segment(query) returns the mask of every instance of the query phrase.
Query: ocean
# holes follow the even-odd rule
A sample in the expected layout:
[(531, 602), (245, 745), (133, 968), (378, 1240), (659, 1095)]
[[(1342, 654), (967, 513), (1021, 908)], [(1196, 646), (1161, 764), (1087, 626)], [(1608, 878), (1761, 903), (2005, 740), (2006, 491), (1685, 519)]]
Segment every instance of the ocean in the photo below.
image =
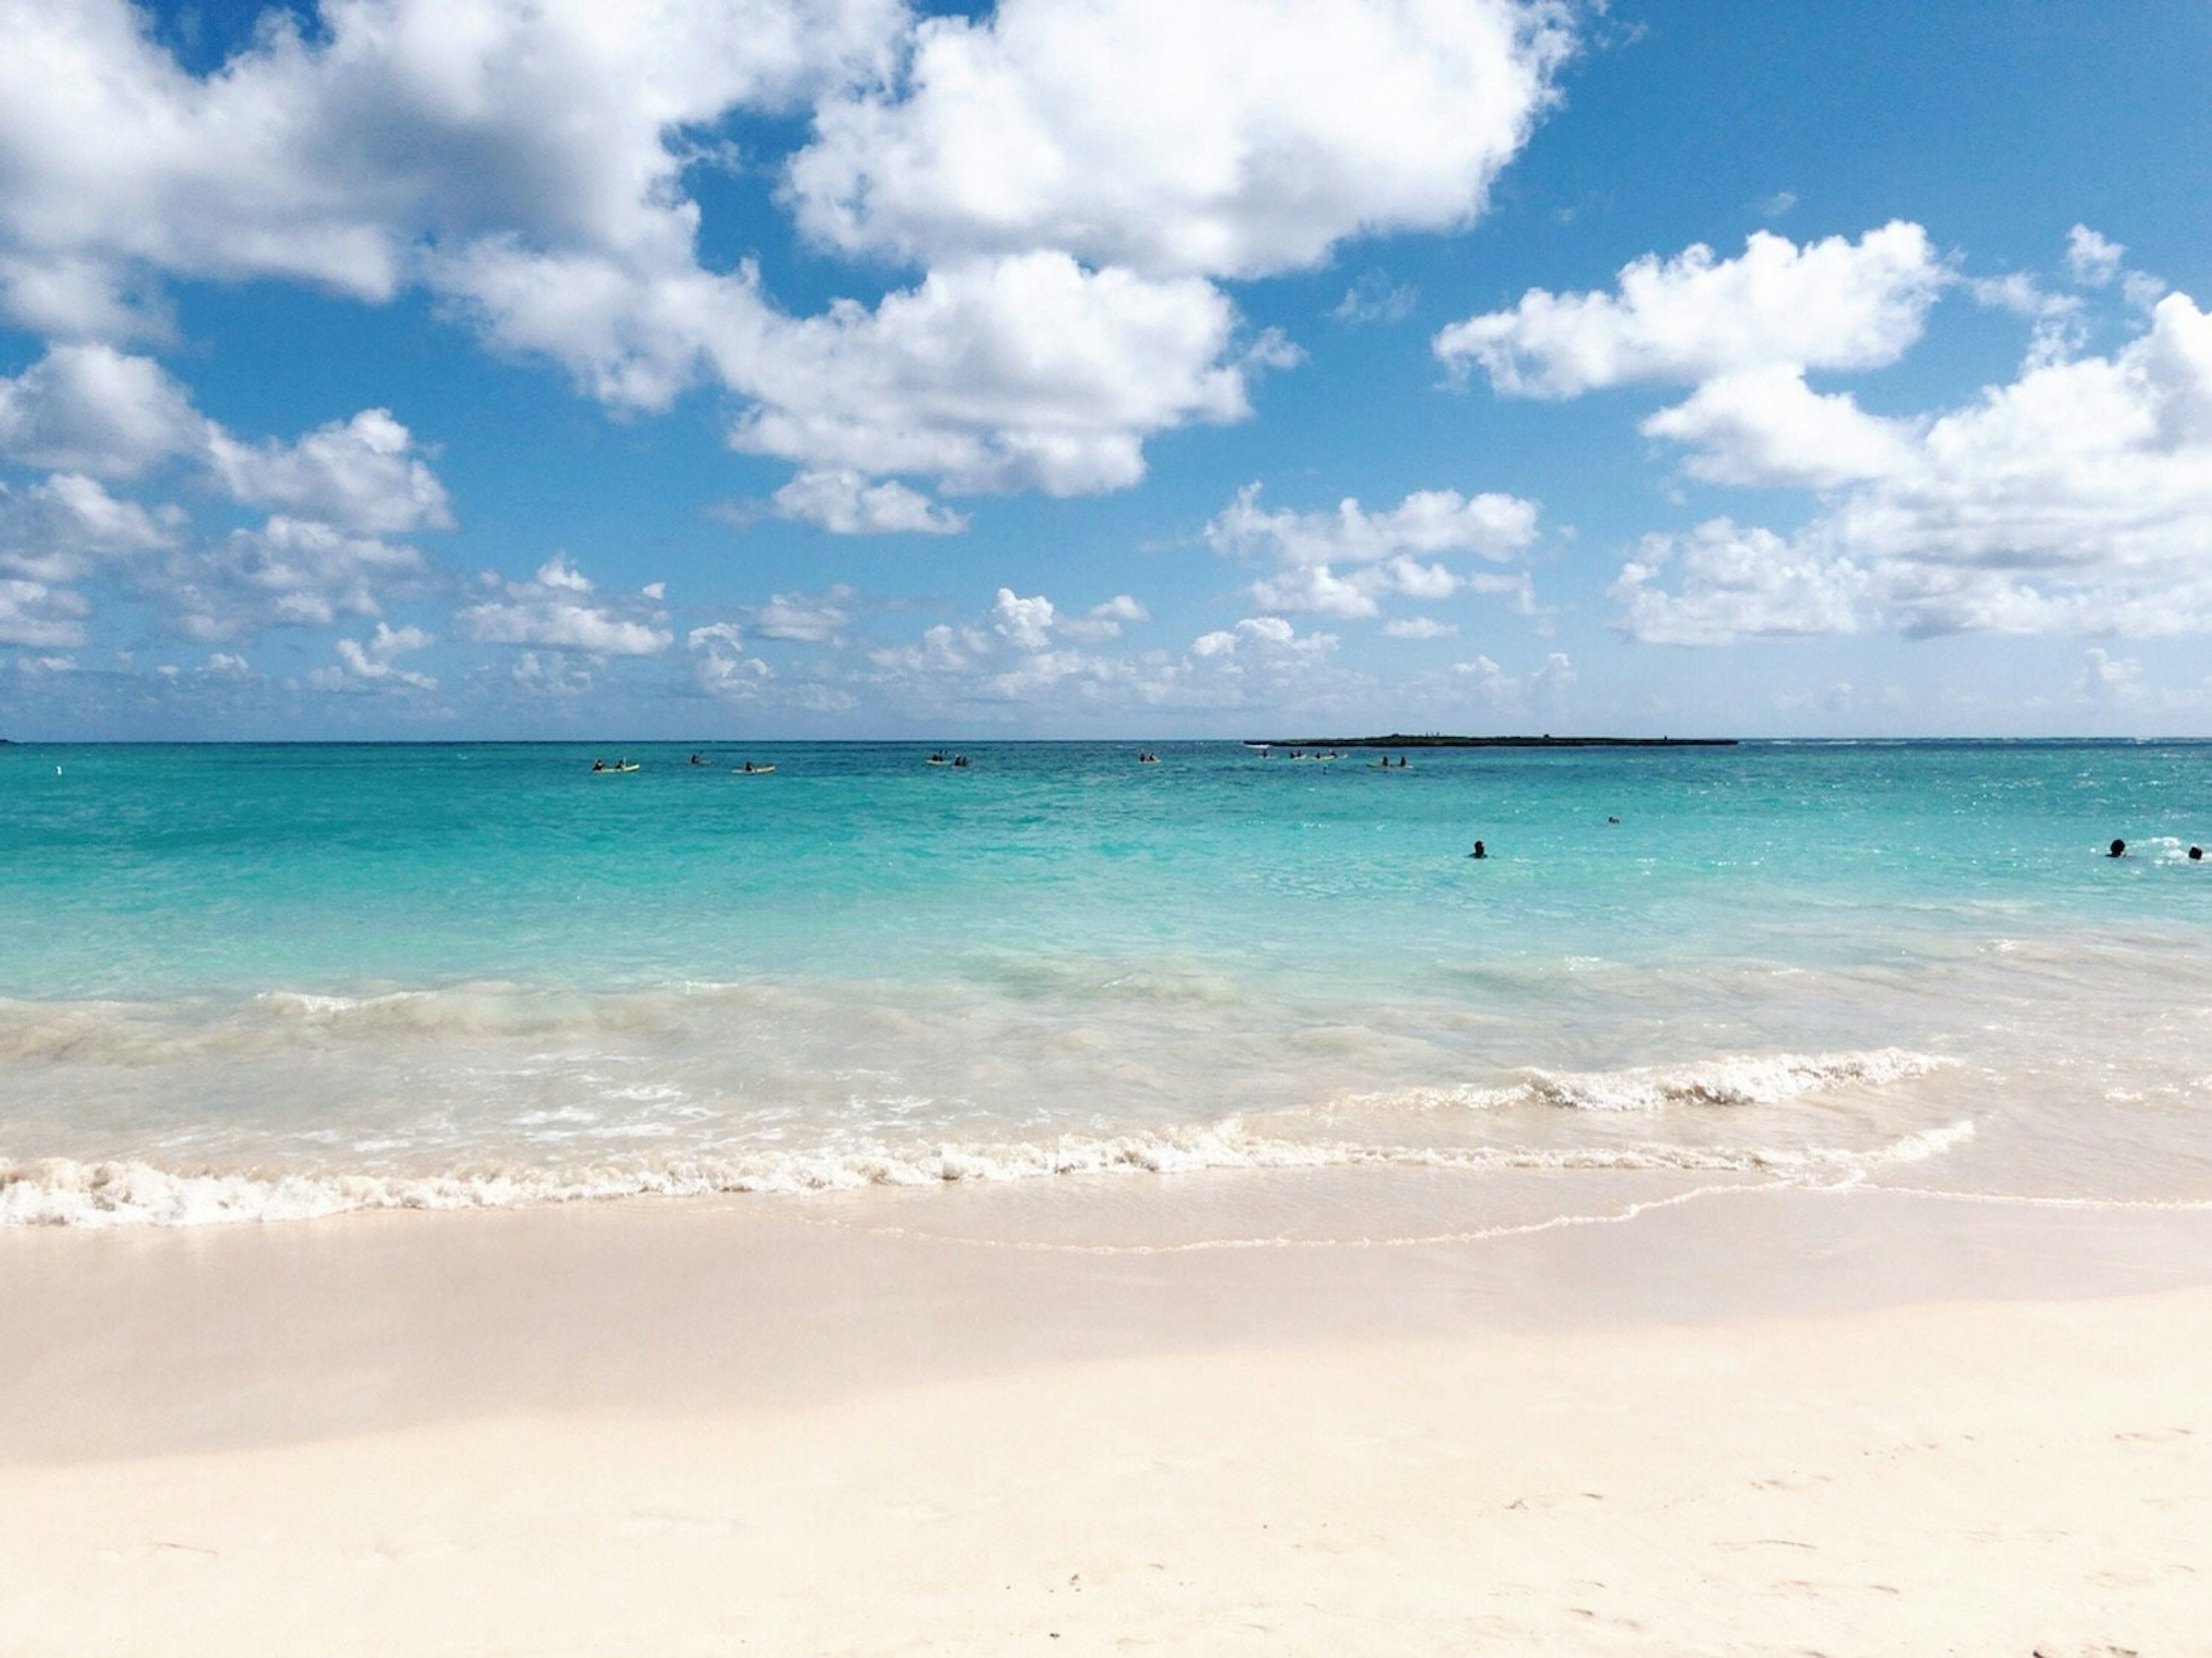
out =
[(363, 1208), (480, 1206), (729, 1192), (809, 1204), (897, 1188), (908, 1210), (948, 1183), (1017, 1188), (1031, 1213), (1086, 1192), (1137, 1239), (1460, 1236), (1610, 1213), (1732, 1183), (1915, 1189), (2050, 1204), (2212, 1204), (2212, 865), (2186, 853), (2212, 838), (2212, 745), (2191, 743), (1752, 743), (1730, 747), (1418, 750), (1297, 760), (1232, 743), (1127, 744), (970, 744), (958, 768), (913, 744), (0, 746), (0, 1224), (123, 1225), (302, 1219)]

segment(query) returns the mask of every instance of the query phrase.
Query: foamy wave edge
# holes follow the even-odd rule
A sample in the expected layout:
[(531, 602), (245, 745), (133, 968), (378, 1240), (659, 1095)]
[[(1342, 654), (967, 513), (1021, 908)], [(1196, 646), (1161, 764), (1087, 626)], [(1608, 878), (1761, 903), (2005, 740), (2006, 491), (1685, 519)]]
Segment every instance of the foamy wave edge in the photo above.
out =
[(727, 1193), (793, 1193), (1088, 1175), (1398, 1167), (1475, 1172), (1502, 1169), (1644, 1170), (1761, 1174), (1780, 1181), (1827, 1185), (1860, 1181), (1879, 1167), (1936, 1157), (1973, 1137), (1970, 1121), (1905, 1136), (1874, 1151), (1650, 1145), (1565, 1150), (1513, 1148), (1442, 1149), (1296, 1142), (1249, 1135), (1236, 1122), (1158, 1135), (896, 1152), (881, 1150), (672, 1162), (645, 1167), (601, 1166), (415, 1176), (342, 1172), (266, 1174), (167, 1170), (141, 1161), (0, 1163), (0, 1224), (73, 1227), (173, 1226), (314, 1219), (363, 1210), (486, 1210), (650, 1196), (680, 1197)]
[(1804, 1096), (1851, 1087), (1881, 1088), (1929, 1074), (1953, 1062), (1939, 1057), (1895, 1048), (1856, 1051), (1725, 1056), (1671, 1066), (1581, 1072), (1526, 1069), (1518, 1081), (1505, 1085), (1420, 1089), (1395, 1093), (1359, 1095), (1346, 1102), (1348, 1106), (1491, 1110), (1526, 1105), (1605, 1113), (1648, 1113), (1683, 1106), (1739, 1107), (1780, 1104)]

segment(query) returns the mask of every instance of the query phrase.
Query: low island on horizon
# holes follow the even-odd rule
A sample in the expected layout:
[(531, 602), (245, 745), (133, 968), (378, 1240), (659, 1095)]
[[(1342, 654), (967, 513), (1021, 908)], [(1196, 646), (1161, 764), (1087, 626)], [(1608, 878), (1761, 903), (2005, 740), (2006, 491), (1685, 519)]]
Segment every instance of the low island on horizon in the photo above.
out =
[(1310, 748), (1486, 748), (1735, 746), (1740, 740), (1733, 738), (1642, 738), (1598, 736), (1502, 735), (1482, 736), (1435, 733), (1415, 735), (1396, 733), (1377, 736), (1310, 738), (1283, 739), (1246, 739), (1247, 746)]

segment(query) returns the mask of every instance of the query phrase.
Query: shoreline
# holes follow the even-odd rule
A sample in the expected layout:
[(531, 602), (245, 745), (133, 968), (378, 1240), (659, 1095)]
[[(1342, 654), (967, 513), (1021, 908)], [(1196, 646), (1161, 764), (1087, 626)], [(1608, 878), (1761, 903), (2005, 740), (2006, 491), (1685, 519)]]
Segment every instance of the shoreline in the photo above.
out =
[(0, 1363), (0, 1583), (1, 1649), (27, 1654), (158, 1645), (174, 1651), (1100, 1650), (1118, 1641), (1256, 1651), (1941, 1649), (2203, 1651), (2197, 1561), (2212, 1510), (2212, 1211), (1961, 1202), (1896, 1192), (1759, 1188), (1652, 1206), (1632, 1218), (1460, 1242), (1266, 1244), (1162, 1251), (1041, 1242), (965, 1191), (930, 1201), (691, 1199), (472, 1213), (355, 1215), (271, 1227), (0, 1233), (0, 1317), (40, 1335)]

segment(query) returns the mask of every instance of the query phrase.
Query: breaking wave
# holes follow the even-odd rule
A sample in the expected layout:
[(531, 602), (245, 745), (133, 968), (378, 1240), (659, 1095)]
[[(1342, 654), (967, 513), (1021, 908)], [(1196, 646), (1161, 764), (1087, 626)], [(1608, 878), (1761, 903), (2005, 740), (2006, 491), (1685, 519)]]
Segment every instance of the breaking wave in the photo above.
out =
[(305, 1220), (356, 1211), (488, 1209), (636, 1197), (752, 1193), (796, 1193), (949, 1182), (1015, 1181), (1070, 1175), (1392, 1166), (1474, 1172), (1509, 1169), (1704, 1171), (1764, 1175), (1782, 1183), (1854, 1184), (1881, 1167), (1936, 1157), (1973, 1137), (1968, 1121), (1902, 1137), (1871, 1151), (1649, 1145), (1574, 1148), (1437, 1148), (1351, 1143), (1306, 1143), (1251, 1134), (1234, 1121), (1172, 1132), (1097, 1139), (1068, 1136), (1048, 1142), (760, 1154), (646, 1163), (488, 1169), (430, 1175), (338, 1171), (275, 1172), (167, 1169), (142, 1161), (78, 1162), (61, 1158), (0, 1163), (0, 1224), (101, 1227)]
[(1528, 1068), (1517, 1081), (1505, 1085), (1424, 1089), (1355, 1096), (1346, 1102), (1353, 1107), (1492, 1109), (1530, 1106), (1607, 1113), (1655, 1112), (1673, 1107), (1749, 1107), (1784, 1103), (1805, 1096), (1853, 1087), (1878, 1088), (1929, 1074), (1949, 1062), (1935, 1056), (1889, 1048), (1854, 1052), (1726, 1057), (1671, 1066), (1571, 1073)]

